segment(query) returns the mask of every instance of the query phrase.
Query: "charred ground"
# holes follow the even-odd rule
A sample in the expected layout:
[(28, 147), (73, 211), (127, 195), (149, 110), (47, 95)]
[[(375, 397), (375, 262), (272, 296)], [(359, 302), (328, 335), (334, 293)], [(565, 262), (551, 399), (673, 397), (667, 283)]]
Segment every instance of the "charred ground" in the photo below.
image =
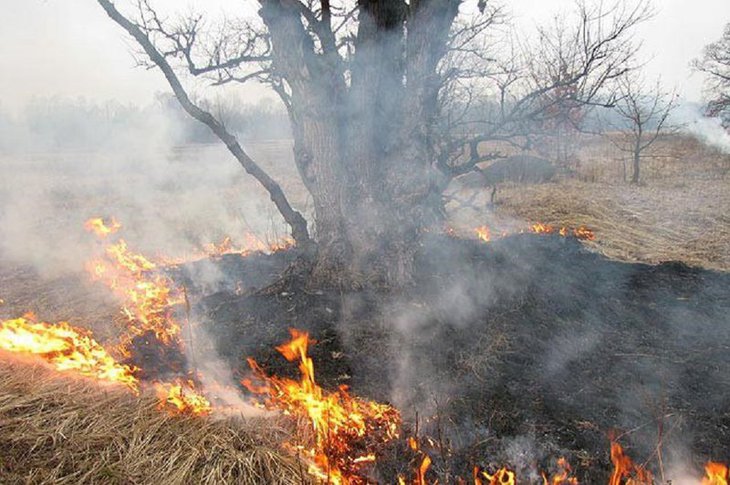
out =
[[(426, 240), (419, 252), (417, 286), (401, 291), (314, 291), (307, 288), (304, 277), (292, 276), (270, 287), (297, 256), (294, 251), (246, 258), (224, 257), (216, 262), (232, 281), (246, 281), (246, 292), (223, 291), (200, 298), (194, 310), (207, 324), (221, 355), (243, 374), (247, 372), (244, 358), (251, 355), (271, 373), (293, 376), (297, 371), (272, 348), (287, 338), (287, 328), (307, 329), (319, 343), (312, 350), (318, 378), (327, 388), (348, 383), (358, 395), (395, 402), (415, 429), (436, 438), (435, 469), (444, 474), (466, 476), (473, 464), (510, 463), (519, 470), (564, 454), (577, 466), (582, 483), (605, 482), (609, 468), (607, 433), (617, 429), (638, 460), (657, 461), (656, 443), (663, 442), (664, 464), (730, 456), (730, 400), (719, 390), (730, 384), (730, 275), (670, 262), (652, 266), (614, 261), (583, 248), (576, 239), (528, 234), (511, 236), (486, 245), (437, 235)], [(408, 470), (408, 463), (385, 463), (381, 471), (387, 479), (394, 470)], [(181, 269), (178, 278), (196, 270), (194, 264)]]

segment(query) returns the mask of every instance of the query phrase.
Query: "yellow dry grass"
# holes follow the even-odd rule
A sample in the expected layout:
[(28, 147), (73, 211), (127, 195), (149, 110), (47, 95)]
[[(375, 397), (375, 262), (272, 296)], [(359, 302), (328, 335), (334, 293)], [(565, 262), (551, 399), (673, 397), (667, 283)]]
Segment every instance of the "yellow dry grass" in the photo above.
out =
[(473, 200), (472, 204), (451, 204), (450, 220), (464, 232), (484, 223), (498, 225), (505, 222), (518, 226), (538, 222), (559, 226), (586, 226), (595, 231), (596, 240), (585, 244), (608, 256), (625, 261), (639, 261), (651, 263), (673, 260), (707, 268), (730, 271), (730, 156), (688, 137), (677, 136), (658, 142), (642, 165), (642, 184), (632, 185), (623, 180), (625, 163), (629, 178), (631, 169), (623, 154), (602, 137), (582, 138), (575, 151), (576, 165), (572, 176), (563, 176), (551, 183), (536, 185), (501, 183), (492, 209), (488, 205), (490, 189), (481, 190), (474, 199), (474, 193), (458, 193), (462, 200)]
[(303, 482), (303, 468), (294, 460), (277, 450), (289, 432), (272, 419), (244, 420), (240, 418), (221, 419), (171, 416), (156, 409), (154, 396), (138, 398), (119, 388), (103, 387), (86, 380), (63, 376), (45, 367), (15, 360), (12, 356), (0, 355), (0, 484), (69, 484), (88, 483), (111, 484), (291, 484)]
[(572, 180), (554, 184), (504, 187), (499, 199), (498, 213), (508, 214), (532, 221), (571, 226), (584, 225), (595, 231), (596, 241), (589, 244), (607, 256), (622, 260), (654, 263), (673, 260), (713, 269), (730, 270), (730, 189), (717, 181), (692, 180), (680, 187), (612, 185)]

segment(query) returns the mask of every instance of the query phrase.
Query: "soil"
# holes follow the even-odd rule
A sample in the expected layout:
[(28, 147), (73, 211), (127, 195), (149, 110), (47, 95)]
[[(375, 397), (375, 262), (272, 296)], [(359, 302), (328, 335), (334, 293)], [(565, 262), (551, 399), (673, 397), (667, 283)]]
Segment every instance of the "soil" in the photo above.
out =
[[(329, 388), (345, 383), (355, 394), (397, 404), (411, 430), (434, 437), (433, 470), (443, 476), (469, 476), (473, 465), (509, 464), (518, 470), (548, 469), (559, 455), (569, 459), (582, 483), (605, 483), (610, 469), (608, 434), (617, 435), (630, 454), (656, 471), (679, 465), (698, 470), (707, 459), (728, 460), (730, 451), (730, 274), (670, 262), (656, 265), (614, 261), (583, 247), (578, 240), (552, 235), (521, 234), (486, 244), (433, 235), (419, 251), (417, 286), (403, 291), (309, 291), (302, 278), (288, 277), (285, 285), (270, 286), (297, 256), (295, 250), (247, 259), (230, 256), (214, 262), (232, 281), (246, 281), (246, 292), (230, 289), (197, 298), (195, 321), (205, 321), (220, 354), (244, 375), (247, 371), (244, 357), (252, 356), (272, 374), (296, 376), (297, 370), (273, 349), (288, 338), (288, 328), (306, 329), (318, 343), (311, 350), (319, 383)], [(378, 479), (393, 483), (395, 473), (413, 469), (402, 456), (382, 464)], [(195, 263), (179, 270), (178, 278), (199, 270)]]

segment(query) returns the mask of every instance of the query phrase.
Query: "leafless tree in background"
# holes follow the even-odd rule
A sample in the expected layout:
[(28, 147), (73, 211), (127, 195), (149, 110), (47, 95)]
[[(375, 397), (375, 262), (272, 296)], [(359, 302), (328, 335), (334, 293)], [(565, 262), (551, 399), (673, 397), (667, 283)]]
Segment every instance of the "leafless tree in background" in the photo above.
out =
[(707, 90), (709, 97), (707, 108), (708, 115), (721, 117), (725, 128), (730, 127), (730, 22), (725, 27), (721, 38), (705, 47), (701, 58), (697, 59), (693, 62), (693, 67), (707, 76)]
[(678, 127), (669, 123), (668, 119), (671, 113), (676, 107), (677, 94), (665, 91), (658, 80), (655, 85), (650, 86), (638, 76), (632, 75), (620, 79), (618, 83), (618, 91), (619, 97), (615, 104), (615, 111), (621, 120), (620, 124), (615, 124), (612, 128), (620, 133), (620, 138), (613, 141), (621, 151), (630, 154), (632, 162), (632, 172), (631, 183), (638, 184), (640, 180), (641, 161), (645, 156), (645, 152), (661, 137), (676, 132)]
[[(496, 28), (501, 18), (499, 10), (482, 0), (472, 7), (459, 0), (360, 0), (356, 4), (326, 0), (258, 0), (259, 18), (208, 24), (203, 14), (189, 14), (174, 21), (163, 18), (147, 0), (138, 0), (120, 11), (112, 0), (97, 0), (110, 17), (133, 37), (143, 50), (140, 62), (160, 68), (185, 111), (211, 129), (250, 174), (266, 188), (300, 246), (316, 254), (313, 280), (350, 282), (364, 281), (398, 285), (409, 281), (418, 241), (427, 227), (440, 226), (444, 217), (442, 193), (451, 178), (472, 170), (481, 161), (497, 155), (480, 153), (479, 142), (502, 139), (524, 147), (535, 127), (551, 116), (552, 107), (567, 100), (582, 104), (605, 103), (603, 87), (631, 69), (636, 47), (631, 38), (632, 28), (650, 14), (645, 2), (616, 4), (610, 7), (579, 5), (577, 22), (567, 31), (544, 31), (530, 47), (524, 41), (507, 48), (506, 33)], [(294, 158), (298, 173), (313, 199), (315, 234), (311, 238), (305, 218), (291, 206), (278, 184), (251, 158), (222, 122), (191, 99), (180, 75), (205, 78), (215, 85), (256, 81), (270, 85), (288, 110), (294, 141)]]

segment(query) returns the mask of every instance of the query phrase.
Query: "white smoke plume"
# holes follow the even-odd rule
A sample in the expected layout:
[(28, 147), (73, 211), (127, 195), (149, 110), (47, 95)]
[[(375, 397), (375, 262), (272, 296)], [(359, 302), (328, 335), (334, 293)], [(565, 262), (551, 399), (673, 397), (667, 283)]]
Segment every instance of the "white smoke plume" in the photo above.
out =
[(718, 149), (727, 154), (730, 154), (730, 133), (722, 126), (722, 122), (720, 118), (707, 117), (703, 114), (701, 106), (690, 102), (681, 104), (673, 114), (673, 118), (674, 122), (681, 124), (684, 131), (697, 137), (705, 143)]

